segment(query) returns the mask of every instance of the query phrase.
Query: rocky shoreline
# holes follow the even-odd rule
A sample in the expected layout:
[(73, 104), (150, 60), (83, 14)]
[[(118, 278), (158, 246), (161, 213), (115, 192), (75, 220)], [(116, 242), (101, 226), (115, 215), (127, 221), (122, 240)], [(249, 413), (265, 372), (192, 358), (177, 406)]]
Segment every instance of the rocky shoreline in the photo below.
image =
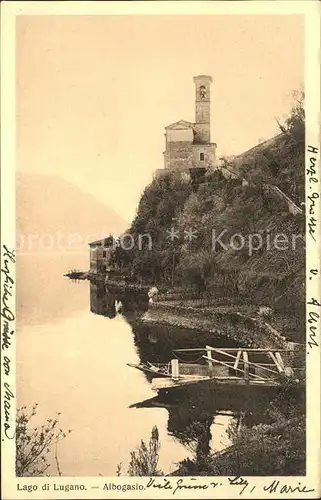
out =
[[(148, 310), (139, 318), (143, 322), (188, 329), (223, 337), (234, 341), (245, 347), (264, 348), (277, 348), (284, 349), (291, 348), (293, 340), (280, 332), (268, 322), (269, 318), (259, 314), (258, 309), (254, 307), (234, 304), (219, 305), (214, 301), (208, 302), (201, 299), (189, 300), (168, 292), (166, 294), (158, 292), (148, 306)], [(83, 273), (83, 278), (106, 284), (107, 289), (113, 292), (121, 292), (146, 294), (147, 301), (150, 285), (143, 286), (138, 284), (109, 280), (105, 282), (103, 275), (88, 273)]]
[(286, 349), (292, 343), (262, 318), (249, 316), (235, 310), (223, 310), (220, 308), (200, 308), (183, 305), (182, 302), (177, 303), (173, 302), (158, 301), (150, 304), (147, 312), (141, 317), (141, 321), (145, 323), (155, 323), (163, 325), (172, 326), (203, 332), (211, 333), (216, 336), (222, 336), (233, 340), (241, 344), (245, 347), (274, 348)]

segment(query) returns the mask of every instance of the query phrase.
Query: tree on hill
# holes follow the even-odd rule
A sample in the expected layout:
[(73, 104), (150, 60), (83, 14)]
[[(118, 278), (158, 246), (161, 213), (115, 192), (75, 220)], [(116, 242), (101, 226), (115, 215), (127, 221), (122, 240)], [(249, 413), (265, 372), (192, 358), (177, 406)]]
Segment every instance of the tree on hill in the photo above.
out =
[(288, 138), (299, 145), (304, 144), (305, 140), (305, 107), (304, 109), (305, 94), (303, 90), (301, 90), (292, 92), (293, 102), (294, 100), (289, 116), (285, 120), (283, 124), (280, 123), (278, 119), (277, 120), (280, 130), (285, 133)]

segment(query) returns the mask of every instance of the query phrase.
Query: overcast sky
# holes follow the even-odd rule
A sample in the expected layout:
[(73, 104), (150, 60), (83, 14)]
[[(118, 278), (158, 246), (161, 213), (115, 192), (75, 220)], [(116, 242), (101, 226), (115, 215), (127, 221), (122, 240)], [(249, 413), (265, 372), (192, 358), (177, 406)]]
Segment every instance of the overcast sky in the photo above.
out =
[(224, 16), (199, 16), (25, 16), (17, 19), (17, 163), (20, 171), (62, 176), (107, 204), (129, 221), (134, 216), (141, 193), (156, 168), (163, 168), (164, 126), (181, 119), (194, 121), (194, 74), (212, 74), (212, 141), (218, 144), (218, 155), (240, 153), (278, 132), (275, 118), (287, 113), (291, 105), (291, 93), (304, 83), (304, 19), (300, 16)]

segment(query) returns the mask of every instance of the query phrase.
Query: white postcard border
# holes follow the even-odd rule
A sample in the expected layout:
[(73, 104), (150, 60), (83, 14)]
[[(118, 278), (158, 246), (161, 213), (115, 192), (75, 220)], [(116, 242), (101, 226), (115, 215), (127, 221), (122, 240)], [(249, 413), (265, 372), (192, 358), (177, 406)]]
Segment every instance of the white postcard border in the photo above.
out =
[[(263, 14), (305, 15), (306, 20), (306, 57), (305, 80), (306, 102), (306, 167), (314, 153), (308, 150), (308, 145), (318, 148), (316, 170), (320, 190), (320, 100), (319, 96), (320, 82), (319, 52), (320, 38), (320, 7), (318, 1), (194, 2), (31, 2), (2, 2), (1, 56), (2, 68), (1, 116), (2, 120), (1, 137), (1, 265), (7, 260), (12, 279), (16, 281), (14, 269), (3, 245), (10, 251), (15, 245), (15, 32), (15, 17), (21, 15), (102, 15), (151, 15), (178, 15)], [(72, 478), (66, 477), (16, 478), (14, 472), (14, 439), (8, 439), (2, 422), (2, 463), (3, 495), (6, 500), (30, 499), (99, 498), (163, 498), (171, 496), (179, 478), (168, 478), (173, 488), (139, 489), (147, 485), (149, 478), (115, 477)], [(318, 498), (321, 492), (320, 481), (320, 375), (320, 319), (316, 339), (318, 346), (310, 346), (307, 339), (307, 476), (303, 477), (276, 478), (258, 477), (246, 478), (250, 485), (241, 497), (246, 498), (299, 498)], [(311, 308), (309, 302), (313, 297), (320, 302), (320, 200), (316, 199), (314, 208), (317, 221), (316, 242), (307, 234), (307, 327)], [(10, 406), (7, 410), (9, 415), (7, 434), (14, 432), (15, 398), (8, 397), (8, 388), (15, 396), (15, 346), (16, 338), (13, 334), (10, 348), (1, 350), (2, 372), (2, 407), (6, 399)], [(202, 485), (217, 482), (217, 487), (197, 490), (176, 489), (175, 498), (240, 498), (239, 489), (231, 486), (228, 478), (221, 477), (211, 478), (197, 478), (197, 484)], [(84, 485), (85, 490), (69, 491), (54, 490), (54, 485)], [(273, 494), (263, 489), (277, 479), (281, 485)], [(17, 483), (38, 487), (30, 492), (17, 491)], [(136, 485), (136, 489), (128, 491), (118, 491), (117, 485)], [(280, 492), (282, 485), (287, 485), (298, 489), (291, 493)], [(4, 374), (5, 356), (10, 359), (10, 375)], [(306, 207), (310, 207), (309, 184), (307, 178)], [(104, 484), (115, 484), (117, 489), (103, 489)], [(15, 298), (13, 294), (9, 306), (15, 311)], [(184, 478), (185, 484), (194, 484), (190, 478)], [(315, 490), (309, 493), (301, 491), (304, 487)], [(310, 269), (318, 269), (318, 275), (310, 274)], [(50, 490), (46, 490), (45, 484), (51, 484)], [(162, 485), (166, 479), (157, 478)], [(282, 74), (275, 77), (282, 78)], [(1, 283), (3, 292), (3, 279)]]

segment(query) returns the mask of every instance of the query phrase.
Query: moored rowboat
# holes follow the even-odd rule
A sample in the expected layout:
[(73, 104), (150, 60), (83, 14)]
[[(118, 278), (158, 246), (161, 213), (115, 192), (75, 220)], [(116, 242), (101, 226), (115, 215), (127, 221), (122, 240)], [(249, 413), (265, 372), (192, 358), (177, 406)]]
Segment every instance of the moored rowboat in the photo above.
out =
[(159, 377), (171, 377), (170, 368), (169, 364), (154, 364), (147, 362), (148, 363), (143, 363), (137, 364), (127, 363), (127, 366), (131, 367), (143, 372), (156, 378)]
[[(209, 345), (202, 349), (196, 349), (196, 351), (204, 351), (200, 363), (194, 364), (184, 362), (180, 363), (178, 359), (172, 359), (170, 363), (159, 364), (145, 363), (128, 365), (152, 376), (152, 389), (158, 391), (181, 388), (200, 383), (209, 383), (214, 386), (228, 385), (242, 387), (254, 386), (259, 387), (278, 387), (286, 385), (290, 385), (295, 387), (304, 386), (305, 382), (305, 369), (296, 365), (292, 368), (289, 363), (293, 360), (293, 353), (283, 349), (281, 357), (280, 350), (276, 349), (213, 348)], [(180, 349), (175, 352), (191, 351), (194, 349)]]

